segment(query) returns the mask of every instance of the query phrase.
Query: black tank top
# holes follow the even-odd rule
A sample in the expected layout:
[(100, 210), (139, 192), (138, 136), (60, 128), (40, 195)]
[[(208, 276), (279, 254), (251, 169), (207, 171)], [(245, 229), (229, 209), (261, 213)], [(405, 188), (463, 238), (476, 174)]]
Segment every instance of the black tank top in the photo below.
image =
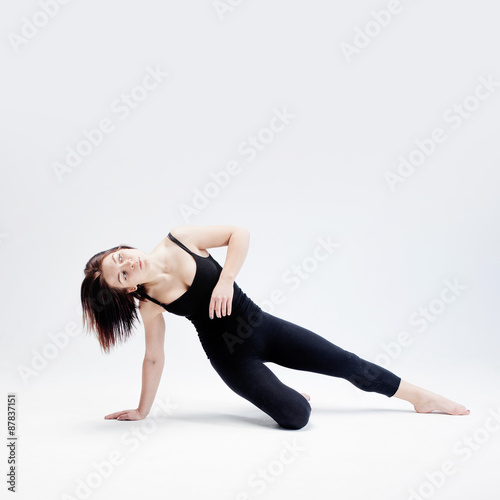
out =
[(163, 307), (166, 311), (189, 319), (194, 325), (208, 358), (224, 348), (223, 332), (234, 334), (242, 322), (252, 322), (251, 315), (261, 311), (260, 307), (251, 300), (241, 289), (235, 281), (233, 285), (232, 315), (219, 317), (214, 314), (214, 319), (209, 319), (209, 306), (212, 293), (220, 277), (222, 267), (210, 254), (206, 257), (198, 255), (191, 251), (170, 233), (168, 233), (168, 238), (194, 257), (196, 264), (196, 271), (192, 284), (185, 293), (169, 304), (162, 303), (145, 293), (141, 286), (138, 290), (139, 295)]

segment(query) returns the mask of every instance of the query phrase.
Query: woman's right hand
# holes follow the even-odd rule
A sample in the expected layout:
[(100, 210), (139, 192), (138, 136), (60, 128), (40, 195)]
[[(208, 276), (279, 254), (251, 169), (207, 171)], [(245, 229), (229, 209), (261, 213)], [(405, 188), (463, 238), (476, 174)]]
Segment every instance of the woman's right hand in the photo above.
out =
[(115, 412), (111, 414), (105, 416), (105, 419), (129, 420), (138, 420), (143, 419), (147, 416), (140, 413), (138, 409), (129, 409), (131, 410), (126, 410)]

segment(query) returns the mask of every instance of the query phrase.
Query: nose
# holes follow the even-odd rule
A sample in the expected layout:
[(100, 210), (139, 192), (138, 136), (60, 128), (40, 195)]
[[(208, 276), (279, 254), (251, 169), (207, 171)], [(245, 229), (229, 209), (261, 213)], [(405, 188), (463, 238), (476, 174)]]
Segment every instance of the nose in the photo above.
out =
[(128, 260), (132, 269), (133, 269), (133, 260), (134, 259), (130, 258)]

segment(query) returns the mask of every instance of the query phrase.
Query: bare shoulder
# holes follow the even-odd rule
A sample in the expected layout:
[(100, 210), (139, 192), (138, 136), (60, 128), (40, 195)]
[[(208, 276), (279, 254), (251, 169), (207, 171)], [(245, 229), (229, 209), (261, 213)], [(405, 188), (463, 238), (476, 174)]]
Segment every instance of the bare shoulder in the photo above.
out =
[(139, 300), (139, 304), (138, 306), (139, 310), (143, 323), (145, 323), (153, 319), (157, 316), (164, 313), (165, 309), (161, 306), (149, 300)]
[(170, 234), (180, 241), (184, 244), (189, 243), (199, 250), (205, 250), (212, 248), (227, 246), (232, 235), (238, 232), (243, 233), (249, 238), (249, 232), (247, 228), (241, 226), (229, 225), (208, 225), (204, 226), (198, 225), (184, 225), (175, 227), (170, 230)]
[(197, 247), (196, 242), (196, 235), (198, 234), (199, 228), (202, 228), (206, 226), (182, 225), (184, 226), (177, 226), (168, 231), (166, 235), (162, 238), (154, 248), (151, 253), (160, 252), (175, 244), (167, 235), (170, 234), (182, 243), (194, 244), (195, 247)]
[(196, 239), (196, 236), (208, 226), (190, 225), (183, 225), (181, 226), (177, 226), (171, 229), (169, 233), (177, 239), (181, 241), (183, 240), (186, 241), (191, 242)]

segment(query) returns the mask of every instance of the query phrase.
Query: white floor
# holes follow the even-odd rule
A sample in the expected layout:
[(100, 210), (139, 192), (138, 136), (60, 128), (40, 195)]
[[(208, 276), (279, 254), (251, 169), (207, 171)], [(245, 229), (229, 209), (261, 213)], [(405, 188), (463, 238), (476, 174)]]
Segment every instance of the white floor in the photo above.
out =
[[(311, 395), (312, 414), (309, 424), (298, 432), (281, 429), (266, 415), (230, 391), (208, 366), (204, 377), (188, 379), (186, 373), (175, 373), (163, 378), (154, 407), (147, 419), (133, 422), (103, 420), (104, 414), (131, 407), (141, 387), (126, 374), (109, 374), (109, 381), (102, 381), (102, 372), (89, 370), (84, 378), (59, 377), (54, 373), (18, 392), (19, 457), (18, 499), (178, 499), (231, 500), (260, 499), (408, 499), (433, 498), (446, 500), (498, 499), (499, 486), (498, 473), (500, 410), (498, 395), (491, 390), (498, 384), (498, 376), (475, 371), (473, 379), (458, 369), (454, 385), (448, 386), (448, 378), (429, 388), (444, 393), (469, 407), (472, 413), (466, 417), (440, 414), (416, 414), (408, 402), (358, 390), (344, 380), (289, 370), (270, 364), (271, 368), (288, 384)], [(477, 381), (481, 378), (486, 381), (480, 390)]]

